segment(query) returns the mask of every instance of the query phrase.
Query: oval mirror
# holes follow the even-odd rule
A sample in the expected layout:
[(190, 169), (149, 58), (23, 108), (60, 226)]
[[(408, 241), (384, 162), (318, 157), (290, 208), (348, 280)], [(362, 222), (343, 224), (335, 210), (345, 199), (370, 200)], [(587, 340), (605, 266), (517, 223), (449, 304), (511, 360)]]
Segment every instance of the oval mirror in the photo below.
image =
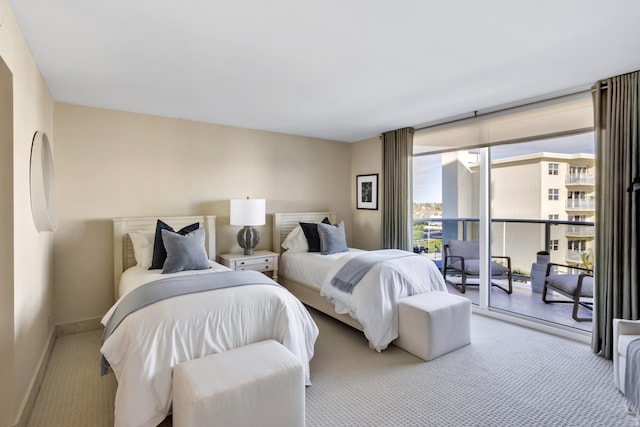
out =
[(38, 131), (34, 134), (31, 149), (30, 172), (30, 193), (32, 214), (35, 226), (38, 231), (55, 231), (58, 221), (57, 212), (55, 185), (55, 178), (53, 160), (51, 147), (46, 133)]

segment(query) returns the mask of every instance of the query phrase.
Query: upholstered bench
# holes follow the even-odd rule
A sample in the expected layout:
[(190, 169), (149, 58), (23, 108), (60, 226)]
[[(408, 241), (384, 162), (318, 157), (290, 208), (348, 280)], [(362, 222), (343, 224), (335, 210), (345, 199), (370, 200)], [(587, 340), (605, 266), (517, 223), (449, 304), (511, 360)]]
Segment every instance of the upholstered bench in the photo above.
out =
[(274, 340), (268, 340), (178, 364), (173, 370), (173, 425), (177, 427), (196, 426), (305, 426), (305, 383), (303, 366), (299, 359), (283, 346)]
[(398, 301), (399, 337), (395, 340), (395, 345), (426, 361), (431, 360), (466, 345), (470, 343), (471, 303), (469, 299), (446, 292), (428, 292), (403, 298)]
[(612, 353), (614, 383), (623, 394), (625, 391), (625, 378), (626, 368), (628, 363), (634, 363), (633, 361), (629, 362), (626, 360), (627, 352), (627, 348), (632, 341), (640, 338), (640, 320), (628, 320), (613, 318), (613, 355)]

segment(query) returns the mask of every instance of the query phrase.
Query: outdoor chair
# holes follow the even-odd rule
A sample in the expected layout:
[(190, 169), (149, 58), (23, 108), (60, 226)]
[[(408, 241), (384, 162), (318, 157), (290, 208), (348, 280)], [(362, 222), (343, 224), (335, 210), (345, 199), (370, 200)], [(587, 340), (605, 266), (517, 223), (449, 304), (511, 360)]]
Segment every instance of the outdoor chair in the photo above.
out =
[[(580, 306), (590, 310), (593, 310), (593, 276), (590, 269), (574, 266), (552, 263), (548, 263), (546, 272), (542, 295), (543, 302), (548, 303), (569, 303), (573, 304), (573, 309), (572, 316), (575, 321), (591, 321), (592, 317), (578, 317), (578, 310)], [(570, 299), (549, 299), (546, 293), (550, 290), (556, 292)], [(584, 301), (583, 298), (588, 298), (592, 301)], [(565, 269), (566, 272), (560, 271)]]
[[(479, 242), (475, 241), (471, 241), (449, 240), (444, 246), (444, 261), (443, 274), (445, 281), (453, 286), (462, 293), (466, 293), (466, 286), (473, 285), (479, 285), (480, 266), (479, 253)], [(509, 294), (513, 292), (512, 282), (511, 258), (506, 256), (492, 256), (491, 259), (500, 259), (507, 264), (505, 266), (491, 260), (491, 285), (495, 286)], [(494, 280), (499, 278), (504, 279), (508, 279), (508, 287), (506, 288)], [(455, 276), (456, 280), (452, 280)]]

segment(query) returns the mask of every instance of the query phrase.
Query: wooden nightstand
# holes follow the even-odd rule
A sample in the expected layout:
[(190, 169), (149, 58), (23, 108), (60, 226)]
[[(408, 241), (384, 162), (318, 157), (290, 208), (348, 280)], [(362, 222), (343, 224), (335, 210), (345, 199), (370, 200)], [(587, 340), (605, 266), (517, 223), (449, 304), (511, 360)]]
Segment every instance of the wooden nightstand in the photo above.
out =
[(235, 254), (223, 254), (219, 255), (219, 262), (224, 265), (234, 270), (254, 270), (262, 272), (271, 272), (273, 280), (277, 280), (278, 262), (279, 254), (270, 251), (262, 250), (257, 250), (253, 255)]

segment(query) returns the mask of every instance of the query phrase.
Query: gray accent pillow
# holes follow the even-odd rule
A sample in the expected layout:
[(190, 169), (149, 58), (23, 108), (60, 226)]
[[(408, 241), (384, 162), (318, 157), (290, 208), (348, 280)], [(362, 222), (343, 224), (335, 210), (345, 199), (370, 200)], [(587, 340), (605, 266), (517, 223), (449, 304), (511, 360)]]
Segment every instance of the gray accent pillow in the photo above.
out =
[(346, 242), (345, 230), (343, 221), (341, 221), (335, 225), (320, 223), (318, 223), (317, 228), (320, 240), (321, 254), (324, 255), (349, 251)]
[(161, 231), (164, 244), (167, 254), (163, 267), (163, 274), (189, 270), (199, 270), (211, 268), (204, 245), (205, 241), (205, 232), (203, 228), (199, 228), (189, 233), (183, 235), (163, 229)]
[[(167, 230), (172, 232), (176, 231), (170, 226), (159, 219), (158, 218), (156, 225), (154, 245), (151, 265), (148, 270), (157, 269), (162, 269), (166, 258), (166, 250), (163, 243), (161, 230)], [(178, 234), (184, 235), (199, 228), (199, 223), (194, 223), (189, 225), (188, 225), (177, 231)]]

